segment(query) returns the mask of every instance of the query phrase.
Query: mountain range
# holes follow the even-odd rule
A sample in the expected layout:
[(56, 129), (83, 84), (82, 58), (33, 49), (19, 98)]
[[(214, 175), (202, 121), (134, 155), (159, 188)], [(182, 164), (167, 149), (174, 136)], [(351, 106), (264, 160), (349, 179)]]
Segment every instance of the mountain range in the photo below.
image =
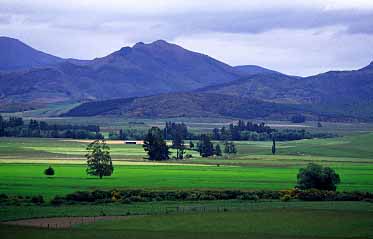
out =
[[(311, 117), (338, 120), (373, 120), (373, 63), (361, 69), (352, 71), (332, 71), (309, 77), (291, 76), (258, 66), (248, 65), (234, 67), (205, 55), (185, 49), (177, 45), (160, 40), (147, 44), (139, 42), (132, 47), (124, 47), (104, 57), (91, 60), (63, 59), (34, 49), (18, 40), (0, 36), (0, 52), (6, 52), (0, 55), (0, 110), (5, 111), (25, 110), (43, 107), (51, 103), (64, 102), (87, 102), (65, 114), (71, 116), (110, 114), (114, 115), (118, 114), (133, 117), (214, 116), (252, 118), (250, 117), (287, 118), (294, 114), (303, 113)], [(258, 113), (262, 109), (263, 113)]]

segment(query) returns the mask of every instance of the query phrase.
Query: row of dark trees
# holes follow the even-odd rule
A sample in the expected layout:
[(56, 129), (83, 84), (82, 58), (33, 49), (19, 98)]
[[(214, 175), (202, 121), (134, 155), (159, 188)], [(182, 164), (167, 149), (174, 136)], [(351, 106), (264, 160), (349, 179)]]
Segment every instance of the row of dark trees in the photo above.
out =
[[(200, 156), (204, 157), (208, 157), (216, 155), (217, 156), (222, 156), (223, 154), (221, 148), (219, 144), (214, 145), (211, 141), (210, 135), (202, 134), (198, 143), (197, 142), (197, 146), (196, 150), (200, 153)], [(235, 145), (233, 142), (225, 141), (224, 144), (224, 153), (228, 155), (231, 154), (236, 154), (237, 150)]]
[(211, 136), (213, 140), (231, 140), (238, 141), (242, 140), (257, 141), (270, 141), (274, 139), (278, 141), (287, 141), (304, 139), (319, 138), (327, 138), (335, 136), (328, 133), (311, 133), (303, 129), (299, 130), (289, 129), (279, 131), (268, 126), (263, 123), (258, 124), (250, 122), (246, 122), (240, 119), (237, 124), (231, 124), (227, 127), (218, 128), (214, 128)]
[[(172, 123), (167, 125), (167, 127), (163, 131), (157, 127), (152, 127), (145, 136), (143, 148), (148, 155), (148, 160), (166, 160), (170, 159), (170, 150), (171, 148), (176, 150), (176, 155), (175, 159), (184, 159), (187, 147), (184, 140), (188, 133), (186, 126), (183, 124)], [(214, 145), (211, 141), (211, 137), (207, 134), (203, 134), (199, 136), (199, 140), (196, 146), (194, 145), (193, 141), (189, 141), (189, 149), (197, 151), (203, 157), (218, 156), (222, 156), (223, 153), (219, 144)], [(224, 154), (233, 154), (237, 153), (236, 147), (233, 142), (226, 141), (224, 144)], [(166, 135), (172, 141), (171, 146), (168, 146), (165, 139)]]
[(59, 125), (55, 124), (49, 124), (44, 121), (31, 120), (27, 123), (20, 117), (10, 117), (7, 119), (3, 118), (0, 114), (0, 137), (31, 137), (54, 138), (63, 138), (86, 139), (101, 139), (104, 137), (100, 132), (99, 126), (95, 125), (79, 125), (63, 124)]
[[(214, 128), (211, 133), (207, 133), (212, 140), (223, 141), (238, 141), (242, 140), (249, 141), (271, 141), (274, 139), (278, 141), (287, 141), (316, 138), (328, 138), (336, 136), (329, 133), (312, 133), (305, 130), (304, 129), (298, 130), (293, 129), (277, 130), (268, 126), (263, 123), (246, 122), (240, 119), (237, 124), (231, 124), (227, 127), (218, 128)], [(183, 123), (166, 122), (165, 126), (162, 132), (164, 140), (172, 140), (176, 137), (180, 137), (185, 140), (200, 140), (202, 135), (194, 134), (189, 132), (187, 126)], [(139, 140), (144, 139), (146, 133), (144, 130), (134, 129), (122, 129), (118, 131), (109, 133), (109, 139), (114, 139), (128, 140), (126, 139)]]
[(128, 139), (135, 140), (143, 140), (146, 134), (147, 133), (143, 130), (135, 129), (120, 129), (119, 131), (115, 132), (114, 131), (110, 132), (109, 133), (108, 137), (112, 140), (130, 140)]

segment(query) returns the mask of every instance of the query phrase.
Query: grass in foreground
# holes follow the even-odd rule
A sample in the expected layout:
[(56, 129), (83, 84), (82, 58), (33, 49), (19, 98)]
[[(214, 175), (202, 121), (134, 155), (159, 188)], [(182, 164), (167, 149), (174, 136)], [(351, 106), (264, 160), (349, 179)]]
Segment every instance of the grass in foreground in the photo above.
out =
[[(82, 190), (105, 189), (151, 189), (155, 190), (180, 189), (226, 189), (249, 190), (267, 189), (274, 190), (289, 189), (294, 187), (296, 183), (296, 175), (299, 168), (260, 167), (202, 166), (172, 165), (161, 165), (151, 166), (147, 165), (137, 166), (116, 166), (113, 175), (100, 180), (96, 177), (86, 175), (85, 169), (85, 165), (55, 165), (54, 167), (56, 174), (53, 178), (48, 178), (43, 174), (46, 164), (0, 164), (0, 192), (12, 195), (25, 195), (23, 196), (42, 195), (48, 200), (56, 195), (64, 195), (76, 191)], [(336, 171), (341, 175), (342, 181), (337, 190), (358, 191), (373, 191), (373, 165), (356, 169), (347, 167), (341, 167)]]
[[(95, 224), (77, 226), (73, 229), (51, 230), (0, 225), (2, 238), (69, 238), (177, 238), (312, 238), (369, 238), (373, 236), (373, 208), (371, 203), (357, 202), (263, 202), (254, 203), (234, 201), (234, 202), (214, 202), (195, 203), (184, 203), (184, 206), (202, 206), (209, 207), (222, 206), (227, 207), (229, 211), (214, 212), (210, 211), (205, 213), (200, 212), (156, 215), (130, 218), (126, 220), (99, 222)], [(40, 213), (47, 216), (59, 216), (62, 211), (85, 215), (97, 212), (94, 207), (86, 205), (72, 205), (60, 208), (46, 207), (40, 207)], [(151, 204), (120, 205), (115, 204), (110, 207), (111, 212), (117, 212), (124, 211), (130, 207), (135, 208), (140, 211), (149, 209)], [(24, 208), (8, 208), (8, 213), (18, 214)], [(167, 206), (167, 202), (153, 204), (152, 208)], [(173, 206), (172, 202), (169, 207)]]

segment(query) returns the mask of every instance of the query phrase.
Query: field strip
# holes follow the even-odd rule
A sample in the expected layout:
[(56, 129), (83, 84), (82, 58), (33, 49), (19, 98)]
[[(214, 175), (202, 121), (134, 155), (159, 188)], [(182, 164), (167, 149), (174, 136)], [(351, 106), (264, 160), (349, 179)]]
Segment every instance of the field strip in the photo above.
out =
[[(136, 142), (136, 145), (142, 145), (143, 143), (143, 141), (141, 140), (105, 140), (106, 143), (110, 145), (125, 145), (126, 142)], [(95, 141), (93, 140), (86, 140), (70, 139), (62, 140), (62, 141), (69, 142), (88, 143), (91, 143)]]
[(58, 229), (63, 228), (69, 228), (75, 225), (82, 224), (95, 223), (96, 221), (113, 220), (124, 220), (129, 218), (129, 216), (95, 216), (91, 217), (60, 217), (44, 218), (26, 219), (11, 221), (0, 222), (3, 224), (19, 226), (37, 227), (42, 228)]
[[(0, 159), (0, 163), (7, 164), (40, 164), (80, 164), (84, 165), (86, 164), (86, 160), (76, 160), (46, 159)], [(113, 160), (114, 165), (138, 165), (159, 166), (208, 166), (212, 166), (211, 164), (207, 164), (187, 163), (171, 163), (157, 162), (137, 161), (139, 162), (133, 161)]]

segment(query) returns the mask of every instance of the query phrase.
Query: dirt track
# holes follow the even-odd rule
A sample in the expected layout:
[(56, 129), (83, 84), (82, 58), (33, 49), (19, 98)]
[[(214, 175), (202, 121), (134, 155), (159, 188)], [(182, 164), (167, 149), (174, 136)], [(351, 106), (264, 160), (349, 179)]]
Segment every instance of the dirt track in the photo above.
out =
[(108, 220), (122, 220), (130, 218), (127, 216), (97, 216), (95, 217), (60, 217), (46, 218), (28, 219), (12, 221), (2, 222), (4, 224), (21, 226), (25, 226), (45, 228), (52, 228), (50, 229), (57, 228), (69, 228), (73, 226), (73, 225), (82, 224), (93, 223), (97, 221)]

